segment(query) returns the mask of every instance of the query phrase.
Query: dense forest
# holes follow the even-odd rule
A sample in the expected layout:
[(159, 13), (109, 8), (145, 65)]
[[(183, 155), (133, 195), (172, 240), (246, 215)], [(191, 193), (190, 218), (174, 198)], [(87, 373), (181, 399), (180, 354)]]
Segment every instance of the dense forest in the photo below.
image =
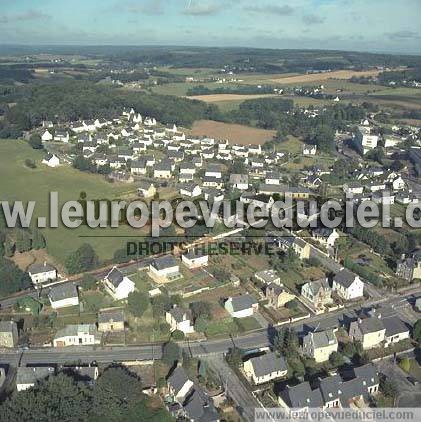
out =
[[(8, 90), (0, 90), (0, 102), (4, 109), (4, 120), (0, 122), (0, 137), (13, 137), (20, 136), (21, 131), (30, 129), (39, 126), (42, 121), (46, 119), (66, 122), (80, 119), (105, 118), (111, 118), (119, 116), (124, 108), (134, 108), (143, 115), (152, 115), (159, 121), (165, 123), (173, 123), (184, 126), (190, 126), (194, 120), (218, 118), (218, 111), (217, 107), (200, 102), (176, 97), (134, 92), (123, 91), (113, 87), (98, 85), (85, 81), (69, 81), (58, 84), (46, 84), (27, 86), (20, 89), (14, 87), (12, 92)], [(10, 107), (6, 104), (15, 98), (17, 102), (16, 106)]]

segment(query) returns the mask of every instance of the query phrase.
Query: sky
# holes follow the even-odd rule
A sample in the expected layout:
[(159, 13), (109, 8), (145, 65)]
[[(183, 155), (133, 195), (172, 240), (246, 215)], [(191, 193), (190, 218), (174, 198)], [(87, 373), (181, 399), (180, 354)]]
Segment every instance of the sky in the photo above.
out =
[(0, 0), (0, 44), (19, 44), (34, 45), (38, 44), (115, 45), (186, 45), (209, 46), (241, 46), (245, 47), (326, 49), (421, 54), (421, 0), (297, 0), (291, 1), (275, 0), (58, 0)]

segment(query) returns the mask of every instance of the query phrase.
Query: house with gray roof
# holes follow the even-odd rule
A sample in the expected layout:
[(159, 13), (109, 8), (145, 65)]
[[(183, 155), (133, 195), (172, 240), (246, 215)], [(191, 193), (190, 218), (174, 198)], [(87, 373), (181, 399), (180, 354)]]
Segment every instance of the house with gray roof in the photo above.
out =
[(28, 268), (28, 272), (34, 286), (35, 287), (41, 286), (43, 284), (49, 283), (57, 279), (57, 270), (52, 265), (45, 263), (37, 263), (31, 264)]
[(256, 385), (268, 382), (273, 380), (282, 378), (286, 376), (288, 371), (287, 365), (285, 360), (282, 356), (278, 356), (275, 352), (270, 352), (260, 356), (254, 357), (244, 362), (243, 366), (246, 376)]
[(310, 385), (308, 381), (304, 382), (294, 386), (287, 385), (285, 389), (281, 390), (278, 397), (278, 402), (281, 407), (288, 409), (292, 408), (297, 409), (319, 408), (323, 408), (323, 399), (320, 390), (317, 388), (313, 390)]
[(192, 313), (191, 313), (190, 309), (184, 309), (178, 306), (174, 305), (171, 309), (167, 311), (165, 315), (166, 321), (170, 326), (170, 331), (172, 332), (178, 330), (185, 334), (189, 334), (194, 332), (193, 319)]
[(359, 276), (346, 269), (343, 269), (334, 276), (332, 285), (332, 289), (337, 292), (340, 297), (345, 300), (349, 300), (358, 299), (363, 297), (364, 285)]
[(59, 309), (72, 306), (79, 306), (79, 299), (77, 287), (72, 283), (65, 283), (52, 287), (48, 294), (51, 305), (53, 309)]
[(328, 330), (324, 331), (312, 332), (303, 337), (303, 344), (302, 348), (303, 354), (311, 358), (315, 359), (316, 362), (319, 363), (328, 361), (330, 356), (333, 352), (337, 352), (338, 348), (338, 342), (335, 334), (333, 330)]
[(169, 254), (164, 256), (156, 258), (152, 261), (149, 267), (149, 274), (156, 282), (161, 283), (165, 283), (176, 280), (182, 277), (182, 274), (180, 273), (179, 264), (173, 255)]
[(109, 332), (124, 331), (125, 327), (125, 316), (124, 309), (120, 308), (110, 308), (104, 309), (99, 310), (98, 315), (98, 331), (103, 332)]
[(194, 384), (189, 378), (187, 374), (182, 366), (177, 366), (167, 378), (167, 386), (169, 393), (173, 395), (178, 402), (183, 403), (188, 394), (192, 388)]
[(252, 316), (254, 312), (258, 310), (258, 303), (256, 299), (251, 295), (247, 293), (239, 296), (231, 297), (226, 300), (224, 305), (225, 309), (229, 312), (232, 317), (237, 318), (242, 318)]
[(366, 401), (371, 397), (377, 395), (379, 388), (379, 378), (375, 366), (371, 363), (353, 369), (351, 379), (344, 379), (338, 374), (325, 378), (319, 379), (313, 390), (307, 381), (292, 387), (288, 386), (279, 392), (278, 401), (281, 407), (288, 409), (304, 409), (314, 407), (325, 409), (334, 407), (343, 408), (367, 407)]
[(333, 300), (331, 296), (332, 291), (326, 278), (323, 278), (318, 280), (308, 282), (302, 285), (301, 290), (301, 294), (303, 298), (307, 301), (317, 310), (324, 310), (326, 306), (332, 304)]
[(102, 334), (98, 332), (97, 328), (95, 324), (71, 324), (73, 325), (68, 325), (64, 328), (57, 331), (55, 336), (53, 340), (53, 347), (79, 346), (89, 345), (91, 346), (96, 345), (101, 343)]
[(356, 341), (360, 341), (364, 350), (372, 349), (373, 348), (378, 347), (384, 343), (386, 329), (382, 320), (377, 316), (371, 317), (362, 319), (360, 318), (356, 321), (352, 321), (350, 325), (349, 331), (349, 335), (352, 339)]
[(38, 382), (51, 376), (55, 374), (55, 367), (27, 367), (21, 366), (17, 368), (16, 383), (17, 392), (26, 390), (34, 386)]

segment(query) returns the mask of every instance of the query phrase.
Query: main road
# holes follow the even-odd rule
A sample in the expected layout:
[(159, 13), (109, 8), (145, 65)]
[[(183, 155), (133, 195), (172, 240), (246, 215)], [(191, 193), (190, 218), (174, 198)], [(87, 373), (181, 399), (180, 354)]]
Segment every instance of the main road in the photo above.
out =
[[(131, 361), (142, 361), (162, 358), (162, 343), (148, 344), (133, 346), (86, 346), (59, 348), (32, 348), (24, 350), (12, 349), (0, 349), (0, 364), (7, 364), (16, 366), (43, 364), (88, 363), (95, 361), (99, 363), (107, 363)], [(205, 357), (225, 353), (234, 346), (245, 349), (251, 349), (271, 346), (276, 329), (270, 327), (256, 330), (240, 336), (199, 341), (187, 341), (179, 342), (180, 347), (187, 353), (195, 357)], [(354, 317), (363, 306), (358, 306), (335, 311), (328, 314), (316, 315), (306, 319), (285, 325), (293, 328), (299, 333), (307, 331), (312, 327), (324, 328), (324, 329), (336, 327), (342, 324), (345, 319)], [(392, 307), (399, 306), (398, 313), (405, 301), (409, 304), (409, 300), (413, 300), (415, 294), (419, 294), (421, 286), (404, 295), (384, 298), (363, 303), (364, 307), (376, 304), (388, 305)]]

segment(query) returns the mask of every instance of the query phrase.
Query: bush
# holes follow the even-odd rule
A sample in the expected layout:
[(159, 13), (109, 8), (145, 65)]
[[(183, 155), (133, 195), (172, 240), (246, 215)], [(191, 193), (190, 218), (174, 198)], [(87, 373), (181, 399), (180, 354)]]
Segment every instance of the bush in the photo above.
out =
[(37, 167), (35, 161), (31, 159), (26, 159), (24, 163), (25, 163), (25, 166), (29, 168), (34, 169)]
[(182, 331), (178, 330), (176, 330), (172, 332), (172, 337), (175, 341), (179, 341), (184, 340), (185, 336), (185, 335)]

